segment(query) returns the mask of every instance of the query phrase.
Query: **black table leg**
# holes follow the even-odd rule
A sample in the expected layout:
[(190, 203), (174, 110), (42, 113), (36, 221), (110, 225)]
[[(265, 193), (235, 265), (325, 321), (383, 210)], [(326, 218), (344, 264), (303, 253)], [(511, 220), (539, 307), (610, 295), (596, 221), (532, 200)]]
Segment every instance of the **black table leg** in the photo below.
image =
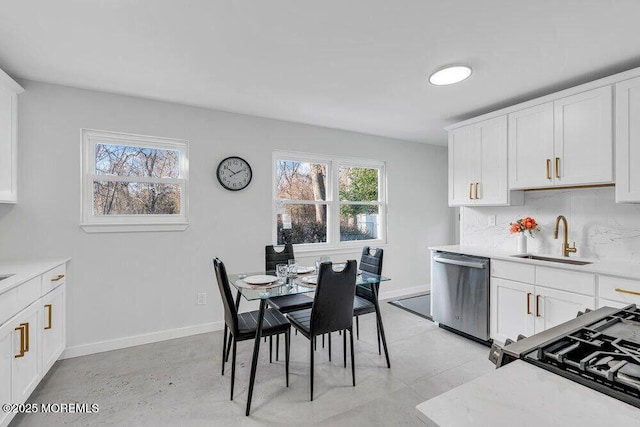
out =
[[(247, 417), (250, 413), (250, 409), (253, 390), (258, 359), (263, 320), (266, 303), (266, 299), (261, 299), (260, 302), (258, 318), (253, 354), (251, 371), (247, 402), (246, 413)], [(386, 344), (385, 347), (386, 350)]]
[(390, 360), (388, 351), (382, 319), (378, 302), (378, 294), (377, 287), (375, 284), (371, 286), (371, 288), (374, 297), (373, 300), (376, 312), (377, 321), (379, 328), (379, 330), (382, 341), (388, 368), (390, 368)]

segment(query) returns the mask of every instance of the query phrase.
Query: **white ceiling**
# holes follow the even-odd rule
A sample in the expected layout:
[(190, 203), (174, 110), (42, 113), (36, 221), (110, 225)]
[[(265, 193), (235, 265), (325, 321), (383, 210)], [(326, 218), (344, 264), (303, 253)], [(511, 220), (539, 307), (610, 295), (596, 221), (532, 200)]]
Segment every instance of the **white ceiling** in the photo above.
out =
[[(0, 0), (0, 67), (14, 77), (165, 100), (222, 110), (435, 144), (446, 144), (444, 125), (640, 65), (640, 0), (481, 0), (430, 1), (426, 0), (187, 0)], [(470, 79), (456, 86), (436, 87), (426, 83), (429, 72), (444, 65), (462, 62), (471, 65), (475, 71)]]

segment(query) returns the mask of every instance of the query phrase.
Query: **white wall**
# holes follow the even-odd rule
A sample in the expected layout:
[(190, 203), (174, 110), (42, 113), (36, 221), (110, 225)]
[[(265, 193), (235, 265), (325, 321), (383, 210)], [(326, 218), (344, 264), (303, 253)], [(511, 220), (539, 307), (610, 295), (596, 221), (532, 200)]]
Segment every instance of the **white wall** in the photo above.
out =
[[(516, 251), (516, 237), (508, 232), (509, 223), (525, 216), (533, 216), (540, 225), (541, 231), (534, 233), (534, 238), (528, 238), (528, 250), (535, 253), (562, 254), (562, 229), (558, 240), (554, 240), (554, 226), (557, 215), (563, 215), (568, 219), (570, 244), (575, 241), (578, 250), (576, 256), (612, 261), (640, 263), (640, 204), (616, 204), (614, 187), (600, 188), (565, 190), (554, 190), (525, 192), (525, 206), (470, 208), (461, 208), (462, 223), (461, 227), (462, 243), (466, 245), (479, 245), (505, 251)], [(488, 226), (489, 215), (496, 215), (496, 226)]]
[[(264, 245), (271, 243), (271, 154), (273, 150), (286, 150), (374, 158), (388, 162), (388, 243), (385, 247), (384, 273), (394, 279), (382, 286), (388, 295), (428, 284), (429, 268), (427, 245), (451, 244), (452, 215), (447, 205), (446, 182), (446, 148), (375, 137), (361, 134), (258, 118), (130, 97), (25, 81), (25, 93), (19, 98), (19, 204), (0, 206), (0, 257), (7, 259), (58, 257), (73, 257), (68, 272), (68, 354), (74, 355), (167, 337), (163, 333), (136, 339), (124, 338), (182, 328), (176, 335), (213, 329), (222, 319), (222, 310), (211, 261), (217, 255), (224, 260), (230, 272), (263, 269)], [(87, 234), (80, 229), (80, 127), (190, 140), (190, 227), (183, 232)], [(228, 155), (239, 155), (251, 163), (254, 173), (252, 184), (242, 192), (227, 192), (219, 186), (214, 174), (218, 162)], [(197, 292), (208, 292), (208, 305), (196, 305)], [(334, 260), (359, 257), (359, 253), (334, 255)]]

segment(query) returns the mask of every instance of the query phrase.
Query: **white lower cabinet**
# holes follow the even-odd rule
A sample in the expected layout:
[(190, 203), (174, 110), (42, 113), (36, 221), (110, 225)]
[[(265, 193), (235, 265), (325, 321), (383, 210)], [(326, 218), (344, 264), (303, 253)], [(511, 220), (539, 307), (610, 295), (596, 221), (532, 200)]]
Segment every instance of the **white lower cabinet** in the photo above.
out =
[[(0, 404), (21, 404), (25, 402), (47, 372), (66, 348), (65, 284), (63, 279), (65, 275), (65, 265), (63, 264), (36, 277), (26, 281), (11, 290), (0, 295), (0, 307), (9, 307), (9, 315), (18, 312), (0, 325)], [(7, 426), (15, 414), (11, 412), (1, 411), (0, 416), (0, 427)], [(47, 287), (41, 287), (41, 283), (46, 283)]]
[[(586, 273), (497, 260), (491, 260), (490, 316), (491, 338), (502, 343), (509, 339), (516, 340), (519, 335), (530, 336), (567, 321), (576, 317), (578, 312), (587, 309), (595, 309), (595, 275)], [(547, 285), (542, 287), (540, 283)], [(567, 289), (557, 289), (563, 287)]]

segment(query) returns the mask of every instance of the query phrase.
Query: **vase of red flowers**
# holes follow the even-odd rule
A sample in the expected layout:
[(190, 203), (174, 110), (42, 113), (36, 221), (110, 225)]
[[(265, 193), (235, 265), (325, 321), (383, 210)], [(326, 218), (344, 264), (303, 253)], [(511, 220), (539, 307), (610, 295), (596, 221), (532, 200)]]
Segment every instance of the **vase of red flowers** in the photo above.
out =
[(531, 217), (526, 217), (517, 220), (510, 224), (510, 233), (517, 234), (517, 253), (527, 253), (527, 237), (526, 233), (528, 232), (529, 236), (533, 237), (533, 231), (540, 231), (539, 227), (536, 221)]

